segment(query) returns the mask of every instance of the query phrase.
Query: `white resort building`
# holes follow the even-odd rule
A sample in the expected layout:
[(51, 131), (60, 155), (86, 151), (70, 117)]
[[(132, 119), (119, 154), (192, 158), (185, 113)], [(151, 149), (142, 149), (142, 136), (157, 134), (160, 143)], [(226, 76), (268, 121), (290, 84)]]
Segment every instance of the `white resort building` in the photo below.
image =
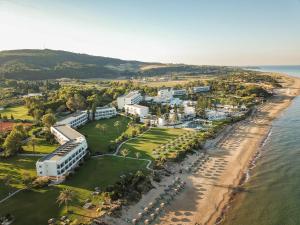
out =
[(40, 176), (46, 176), (60, 181), (64, 180), (66, 175), (72, 170), (76, 167), (86, 154), (88, 145), (87, 144), (85, 137), (75, 130), (68, 125), (58, 125), (51, 127), (51, 131), (54, 135), (58, 141), (62, 145), (53, 152), (42, 158), (37, 161), (36, 165), (37, 175)]
[(76, 112), (68, 116), (62, 120), (57, 122), (57, 125), (62, 125), (66, 124), (74, 128), (76, 128), (85, 124), (88, 122), (88, 115), (86, 111), (82, 111), (84, 112)]
[(141, 118), (146, 118), (149, 113), (149, 108), (146, 106), (139, 105), (135, 104), (136, 105), (125, 105), (125, 112), (129, 114), (139, 116)]
[(143, 98), (140, 93), (139, 91), (133, 91), (131, 92), (126, 95), (121, 96), (117, 98), (117, 101), (118, 109), (123, 109), (125, 105), (130, 105), (137, 104), (141, 102)]
[(196, 87), (193, 87), (192, 89), (193, 93), (197, 93), (206, 92), (210, 91), (210, 86), (200, 86)]
[(187, 91), (184, 89), (172, 89), (172, 95), (175, 96), (182, 96), (187, 94)]
[[(94, 119), (96, 120), (105, 119), (113, 117), (117, 115), (117, 112), (115, 107), (103, 106), (105, 107), (97, 107), (95, 113), (95, 117)], [(92, 112), (90, 112), (90, 119), (92, 119)], [(86, 110), (85, 112), (87, 112)]]

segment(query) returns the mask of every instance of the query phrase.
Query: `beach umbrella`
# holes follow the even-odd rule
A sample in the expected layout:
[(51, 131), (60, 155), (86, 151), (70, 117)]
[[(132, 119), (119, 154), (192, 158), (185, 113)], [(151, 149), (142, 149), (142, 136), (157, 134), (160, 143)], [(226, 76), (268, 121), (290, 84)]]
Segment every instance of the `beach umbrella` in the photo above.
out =
[(160, 210), (160, 208), (156, 208), (155, 211), (157, 214)]
[(160, 206), (162, 209), (165, 205), (165, 203), (161, 203)]
[(141, 213), (142, 212), (138, 213), (138, 218), (140, 218), (144, 215)]
[(153, 202), (151, 202), (148, 204), (150, 208), (151, 207), (153, 206)]
[(153, 219), (155, 218), (155, 214), (153, 213), (149, 216)]
[(136, 224), (137, 223), (137, 219), (132, 219), (132, 224)]
[(144, 224), (149, 224), (149, 220), (147, 218), (144, 222)]
[(149, 208), (147, 207), (145, 207), (144, 210), (144, 212), (148, 212)]

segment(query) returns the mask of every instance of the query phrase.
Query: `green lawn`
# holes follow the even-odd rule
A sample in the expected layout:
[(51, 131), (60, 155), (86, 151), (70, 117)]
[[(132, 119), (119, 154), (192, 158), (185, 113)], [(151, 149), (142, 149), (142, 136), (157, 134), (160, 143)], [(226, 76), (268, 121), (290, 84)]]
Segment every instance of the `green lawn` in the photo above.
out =
[(32, 117), (28, 115), (27, 114), (28, 109), (24, 106), (13, 106), (15, 107), (10, 107), (3, 109), (5, 110), (0, 110), (1, 115), (3, 116), (6, 115), (10, 120), (11, 115), (13, 115), (15, 119), (28, 120), (32, 120)]
[[(37, 175), (36, 174), (36, 169), (35, 164), (38, 158), (39, 157), (23, 157), (15, 156), (15, 157), (8, 159), (1, 159), (0, 162), (0, 198), (1, 199), (6, 196), (7, 196), (8, 193), (24, 187), (24, 186), (21, 179), (23, 173), (26, 172), (30, 173), (33, 176)], [(11, 183), (9, 187), (3, 184), (2, 179), (5, 175), (10, 175), (12, 179)]]
[(186, 132), (187, 131), (181, 130), (183, 129), (165, 128), (152, 128), (152, 129), (136, 139), (131, 140), (126, 143), (122, 146), (122, 149), (127, 148), (130, 152), (129, 156), (135, 157), (135, 152), (140, 152), (141, 154), (140, 158), (144, 158), (153, 159), (152, 152), (152, 150), (158, 147), (159, 145), (168, 143), (171, 140)]
[[(122, 116), (112, 118), (95, 121), (90, 122), (78, 130), (78, 131), (86, 136), (89, 147), (92, 152), (96, 152), (107, 153), (109, 149), (108, 148), (111, 142), (113, 141), (121, 135), (124, 131), (129, 132), (130, 132), (130, 128), (128, 126), (130, 119), (126, 117)], [(97, 123), (98, 124), (105, 124), (108, 128), (104, 131), (101, 130), (96, 128)], [(116, 121), (120, 121), (120, 127), (115, 127), (114, 124)]]
[(36, 147), (35, 145), (35, 151), (33, 151), (33, 149), (31, 145), (27, 145), (27, 144), (23, 146), (25, 153), (40, 153), (45, 154), (53, 152), (59, 145), (57, 144), (51, 144), (47, 143), (44, 139), (39, 138), (35, 138), (37, 139)]
[(92, 197), (91, 194), (95, 187), (100, 187), (102, 190), (109, 185), (115, 183), (120, 177), (120, 175), (138, 170), (144, 170), (147, 162), (123, 158), (105, 156), (104, 158), (91, 159), (85, 162), (85, 164), (77, 171), (75, 175), (70, 178), (63, 184), (43, 189), (21, 192), (4, 203), (0, 204), (0, 210), (1, 214), (10, 213), (16, 217), (14, 224), (17, 225), (47, 224), (48, 218), (58, 218), (61, 216), (66, 214), (66, 210), (64, 206), (59, 207), (56, 201), (59, 191), (65, 188), (71, 188), (75, 194), (75, 198), (70, 205), (69, 210), (73, 210), (74, 214), (69, 216), (74, 223), (71, 224), (78, 224), (81, 222), (86, 222), (93, 217), (97, 216), (95, 210), (86, 210), (82, 208), (83, 201), (88, 198), (92, 199), (94, 204), (98, 204), (101, 200), (101, 196)]

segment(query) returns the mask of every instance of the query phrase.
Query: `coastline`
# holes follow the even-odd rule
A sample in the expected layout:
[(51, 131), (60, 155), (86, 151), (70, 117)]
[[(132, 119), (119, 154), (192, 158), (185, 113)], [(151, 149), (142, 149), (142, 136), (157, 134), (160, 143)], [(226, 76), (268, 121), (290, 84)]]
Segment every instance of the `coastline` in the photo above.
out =
[(137, 203), (123, 208), (121, 218), (106, 217), (105, 220), (108, 224), (128, 224), (128, 218), (133, 218), (146, 206), (151, 202), (173, 181), (175, 177), (179, 177), (186, 182), (185, 188), (165, 209), (159, 220), (154, 224), (186, 224), (205, 225), (220, 224), (236, 193), (242, 190), (241, 186), (247, 177), (247, 172), (259, 155), (261, 148), (271, 132), (272, 125), (272, 121), (278, 117), (283, 110), (287, 108), (295, 97), (300, 94), (300, 79), (282, 74), (280, 74), (284, 82), (283, 87), (276, 89), (276, 95), (262, 105), (258, 106), (256, 112), (244, 120), (224, 128), (215, 139), (210, 140), (206, 143), (205, 147), (210, 159), (202, 166), (193, 173), (178, 173), (180, 167), (184, 168), (191, 165), (195, 162), (197, 157), (193, 155), (188, 157), (179, 165), (173, 165), (174, 175), (165, 178), (159, 183), (154, 184), (155, 188), (143, 196), (141, 200)]
[[(210, 177), (203, 176), (199, 173), (189, 176), (189, 181), (186, 190), (171, 204), (166, 213), (160, 220), (160, 224), (172, 224), (176, 223), (185, 224), (201, 224), (203, 225), (220, 224), (224, 215), (226, 214), (227, 209), (232, 201), (237, 187), (241, 185), (246, 178), (246, 173), (253, 161), (259, 153), (264, 143), (271, 131), (272, 121), (278, 117), (283, 110), (287, 108), (295, 97), (300, 94), (300, 79), (294, 77), (280, 74), (285, 82), (284, 88), (278, 89), (276, 96), (258, 108), (258, 112), (254, 116), (235, 124), (228, 134), (225, 134), (222, 140), (218, 141), (216, 146), (212, 146), (207, 149), (210, 155), (214, 158), (219, 158), (226, 155), (227, 165), (219, 176), (217, 180), (213, 181)], [(189, 201), (193, 201), (195, 206), (191, 209)], [(237, 147), (231, 148), (232, 145)]]

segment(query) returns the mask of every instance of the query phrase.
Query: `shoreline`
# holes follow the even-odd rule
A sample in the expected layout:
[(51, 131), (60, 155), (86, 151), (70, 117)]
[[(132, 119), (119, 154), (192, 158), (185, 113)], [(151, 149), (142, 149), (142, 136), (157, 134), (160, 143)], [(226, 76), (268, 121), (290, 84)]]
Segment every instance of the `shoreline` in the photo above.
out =
[(272, 121), (279, 117), (283, 110), (287, 108), (291, 103), (294, 97), (300, 94), (300, 79), (282, 74), (280, 74), (284, 83), (284, 87), (276, 89), (276, 95), (265, 103), (258, 106), (256, 112), (244, 120), (228, 126), (221, 131), (216, 138), (208, 141), (205, 146), (209, 159), (206, 163), (200, 166), (192, 173), (178, 173), (179, 169), (192, 165), (197, 160), (197, 156), (192, 155), (187, 157), (180, 165), (173, 165), (174, 175), (165, 178), (159, 183), (155, 183), (155, 188), (143, 196), (138, 203), (123, 208), (121, 218), (106, 218), (105, 221), (109, 224), (128, 224), (125, 219), (134, 217), (150, 202), (154, 201), (157, 196), (173, 181), (175, 177), (179, 177), (186, 182), (184, 190), (165, 208), (164, 212), (154, 224), (159, 224), (163, 225), (167, 224), (206, 225), (221, 224), (237, 192), (241, 191), (241, 186), (247, 177), (247, 172), (253, 164), (260, 152), (271, 131), (272, 125)]
[[(269, 100), (268, 102), (260, 106), (258, 111), (254, 116), (235, 124), (228, 134), (225, 133), (224, 138), (220, 141), (215, 148), (211, 147), (207, 150), (212, 154), (217, 153), (216, 148), (227, 142), (227, 147), (230, 153), (231, 165), (222, 173), (219, 181), (211, 184), (211, 185), (227, 187), (226, 190), (214, 187), (209, 190), (200, 198), (205, 201), (198, 200), (193, 213), (189, 216), (184, 212), (186, 207), (184, 199), (193, 198), (197, 198), (197, 193), (190, 195), (186, 193), (198, 187), (202, 183), (212, 182), (209, 179), (201, 177), (203, 181), (196, 181), (190, 186), (190, 190), (185, 191), (175, 202), (171, 204), (166, 215), (161, 218), (160, 224), (171, 224), (175, 222), (182, 224), (200, 224), (204, 225), (221, 224), (226, 213), (231, 204), (234, 199), (236, 192), (235, 188), (242, 185), (246, 178), (246, 174), (250, 167), (252, 162), (258, 155), (262, 148), (265, 141), (270, 134), (272, 126), (272, 121), (278, 118), (281, 113), (290, 105), (294, 97), (300, 94), (300, 79), (291, 76), (281, 75), (285, 82), (285, 86), (279, 90), (278, 95)], [(234, 135), (240, 133), (239, 129), (241, 126), (249, 132), (238, 143), (237, 153), (231, 152), (230, 148), (230, 144), (235, 144)], [(258, 132), (258, 136), (254, 135)], [(181, 211), (184, 213), (177, 213)], [(196, 179), (192, 177), (190, 179)]]

